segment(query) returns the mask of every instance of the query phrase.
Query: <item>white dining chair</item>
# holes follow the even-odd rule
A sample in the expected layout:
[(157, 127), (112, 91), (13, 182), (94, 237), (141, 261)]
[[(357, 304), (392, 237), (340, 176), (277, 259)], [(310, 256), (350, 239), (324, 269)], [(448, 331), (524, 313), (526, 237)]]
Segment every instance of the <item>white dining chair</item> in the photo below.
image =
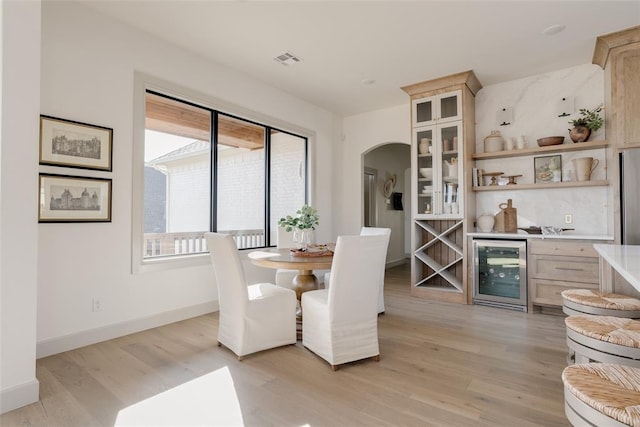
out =
[(384, 264), (388, 238), (384, 235), (376, 236), (339, 236), (337, 241), (332, 266), (331, 286), (327, 289), (309, 291), (302, 294), (303, 331), (303, 345), (329, 363), (334, 371), (341, 364), (371, 357), (379, 361), (379, 352), (377, 322), (377, 290), (382, 270), (370, 266)]
[(239, 360), (249, 354), (276, 347), (296, 343), (296, 295), (294, 291), (268, 283), (262, 283), (247, 285), (237, 246), (231, 235), (207, 232), (205, 236), (213, 265), (218, 289), (219, 301), (219, 318), (218, 345), (223, 345), (235, 353)]
[[(387, 237), (387, 249), (385, 249), (385, 262), (386, 262), (386, 256), (391, 232), (391, 228), (366, 227), (362, 227), (360, 235), (382, 235)], [(377, 312), (381, 314), (385, 313), (384, 294), (384, 289), (385, 263), (383, 263), (379, 267), (382, 271), (380, 282), (378, 288), (378, 293)], [(329, 272), (324, 275), (324, 285), (327, 289), (330, 285), (331, 276), (331, 272)]]

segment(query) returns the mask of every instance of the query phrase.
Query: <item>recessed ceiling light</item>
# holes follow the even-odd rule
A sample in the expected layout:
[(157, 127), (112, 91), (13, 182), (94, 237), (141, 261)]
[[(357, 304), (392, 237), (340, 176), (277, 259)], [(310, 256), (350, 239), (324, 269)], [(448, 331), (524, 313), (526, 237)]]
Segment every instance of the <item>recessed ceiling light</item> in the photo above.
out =
[(549, 36), (557, 34), (563, 31), (566, 27), (567, 26), (559, 24), (555, 24), (545, 28), (542, 32), (542, 34)]
[(364, 79), (360, 82), (364, 85), (371, 85), (375, 84), (376, 81), (373, 79)]

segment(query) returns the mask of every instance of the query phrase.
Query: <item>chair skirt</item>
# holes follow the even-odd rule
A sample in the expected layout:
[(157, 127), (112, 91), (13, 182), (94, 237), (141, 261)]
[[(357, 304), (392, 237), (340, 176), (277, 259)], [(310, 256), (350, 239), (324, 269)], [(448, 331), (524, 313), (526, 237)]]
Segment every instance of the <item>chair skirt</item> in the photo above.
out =
[[(303, 293), (302, 302), (304, 311), (303, 318), (303, 345), (325, 360), (334, 367), (338, 365), (379, 355), (377, 316), (371, 316), (370, 320), (346, 324), (338, 325), (330, 321), (329, 312), (326, 308), (328, 297), (328, 289)], [(358, 345), (353, 345), (356, 340)]]

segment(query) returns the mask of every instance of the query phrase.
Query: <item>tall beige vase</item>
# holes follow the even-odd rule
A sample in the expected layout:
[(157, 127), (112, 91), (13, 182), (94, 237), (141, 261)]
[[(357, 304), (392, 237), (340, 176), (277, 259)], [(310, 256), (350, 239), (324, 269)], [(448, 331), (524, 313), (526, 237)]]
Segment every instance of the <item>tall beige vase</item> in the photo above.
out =
[(592, 173), (599, 164), (599, 160), (592, 157), (582, 157), (584, 158), (573, 159), (572, 161), (577, 182), (578, 181), (589, 181)]

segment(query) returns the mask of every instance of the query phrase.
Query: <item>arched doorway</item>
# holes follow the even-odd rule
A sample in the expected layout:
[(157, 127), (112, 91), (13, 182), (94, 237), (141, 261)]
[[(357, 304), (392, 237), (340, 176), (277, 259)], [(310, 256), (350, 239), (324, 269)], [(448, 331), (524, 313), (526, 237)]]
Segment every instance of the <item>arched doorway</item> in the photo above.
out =
[(392, 229), (387, 259), (387, 266), (398, 265), (405, 262), (410, 253), (410, 194), (410, 186), (409, 173), (411, 165), (410, 154), (410, 144), (392, 142), (379, 145), (363, 154), (363, 163), (362, 174), (363, 184), (362, 195), (363, 211), (362, 226), (386, 227)]

